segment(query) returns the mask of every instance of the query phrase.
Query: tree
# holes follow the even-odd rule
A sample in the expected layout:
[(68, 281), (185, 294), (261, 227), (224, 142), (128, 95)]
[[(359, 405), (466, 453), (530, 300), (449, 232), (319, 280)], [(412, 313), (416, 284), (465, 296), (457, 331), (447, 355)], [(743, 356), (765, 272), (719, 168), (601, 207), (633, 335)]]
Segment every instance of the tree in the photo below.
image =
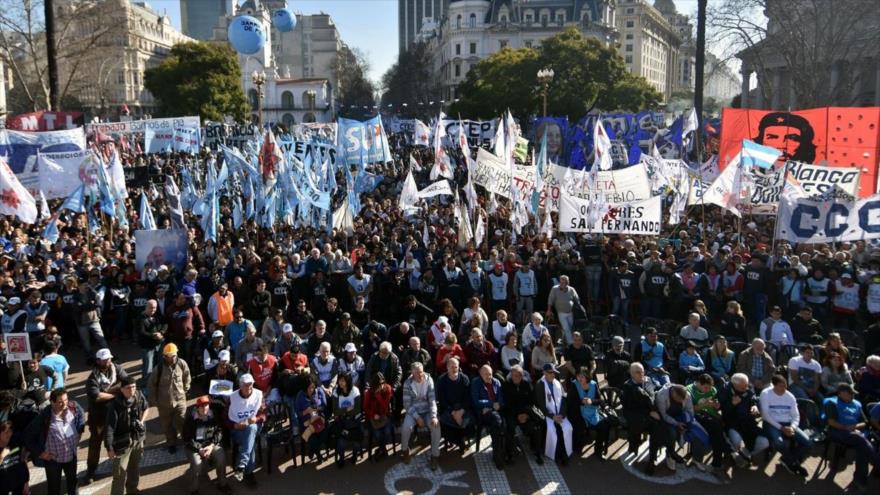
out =
[[(798, 107), (805, 108), (825, 106), (834, 102), (856, 103), (859, 96), (854, 89), (871, 84), (874, 68), (861, 67), (868, 56), (877, 56), (880, 39), (877, 34), (880, 23), (880, 9), (861, 0), (723, 0), (711, 4), (707, 14), (709, 33), (708, 45), (727, 47), (725, 56), (743, 58), (747, 67), (757, 73), (759, 88), (766, 101), (772, 101), (776, 89), (771, 83), (775, 74), (784, 75), (789, 82), (778, 97), (788, 105), (788, 90), (793, 91)], [(833, 81), (831, 73), (833, 64), (839, 67), (839, 77)]]
[(484, 118), (496, 116), (508, 107), (520, 120), (542, 111), (542, 90), (537, 81), (537, 71), (542, 68), (551, 68), (555, 75), (548, 88), (547, 107), (548, 114), (578, 118), (594, 109), (635, 111), (656, 106), (663, 98), (643, 77), (629, 74), (622, 59), (613, 48), (605, 46), (597, 40), (585, 36), (575, 28), (570, 28), (544, 41), (539, 48), (506, 49), (495, 53), (472, 68), (464, 81), (457, 89), (460, 99), (452, 111)]
[[(57, 101), (64, 102), (69, 94), (78, 94), (82, 89), (95, 86), (97, 76), (91, 68), (103, 54), (104, 48), (113, 47), (127, 21), (121, 14), (122, 10), (106, 3), (89, 0), (70, 0), (56, 5), (55, 26), (56, 57), (59, 63), (59, 93)], [(50, 103), (44, 13), (44, 0), (0, 0), (0, 57), (11, 72), (16, 89), (11, 107), (21, 111), (32, 111), (41, 109), (60, 110), (51, 108)]]
[(390, 105), (404, 115), (425, 120), (435, 116), (435, 111), (427, 106), (418, 106), (418, 102), (426, 103), (439, 98), (440, 92), (439, 82), (431, 74), (431, 60), (425, 43), (420, 42), (413, 45), (407, 50), (399, 54), (397, 62), (383, 75), (381, 104), (384, 110)]
[(376, 113), (375, 87), (367, 77), (370, 67), (364, 54), (356, 49), (353, 50), (345, 46), (335, 61), (332, 69), (338, 82), (336, 90), (337, 107), (339, 115), (348, 118), (362, 120)]
[(168, 57), (156, 67), (147, 69), (144, 76), (144, 85), (159, 102), (160, 113), (165, 116), (200, 115), (203, 120), (221, 121), (228, 115), (242, 122), (248, 109), (247, 101), (241, 86), (242, 76), (236, 53), (228, 45), (202, 42), (190, 42), (174, 45)]

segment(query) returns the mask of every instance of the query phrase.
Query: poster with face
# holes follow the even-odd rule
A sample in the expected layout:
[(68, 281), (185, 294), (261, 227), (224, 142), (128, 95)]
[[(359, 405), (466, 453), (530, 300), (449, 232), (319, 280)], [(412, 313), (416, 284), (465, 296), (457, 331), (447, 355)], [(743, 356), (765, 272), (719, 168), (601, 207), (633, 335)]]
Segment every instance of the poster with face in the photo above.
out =
[(24, 361), (29, 361), (32, 356), (30, 345), (30, 341), (27, 333), (10, 333), (3, 336), (6, 344), (7, 356), (7, 362)]
[(861, 186), (859, 190), (860, 197), (868, 197), (876, 192), (878, 155), (880, 157), (880, 107), (827, 107), (793, 112), (724, 108), (722, 115), (722, 125), (719, 152), (719, 165), (722, 170), (740, 150), (743, 139), (749, 139), (763, 145), (773, 147), (782, 153), (781, 162), (795, 161), (810, 164), (826, 164), (831, 167), (861, 168)]

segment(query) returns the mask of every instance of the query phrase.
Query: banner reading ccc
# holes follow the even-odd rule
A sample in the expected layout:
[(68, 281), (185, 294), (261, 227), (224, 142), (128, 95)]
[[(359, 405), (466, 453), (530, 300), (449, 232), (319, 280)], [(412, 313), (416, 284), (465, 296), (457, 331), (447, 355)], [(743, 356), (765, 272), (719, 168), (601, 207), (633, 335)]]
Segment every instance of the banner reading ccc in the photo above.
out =
[(579, 232), (642, 235), (650, 235), (655, 236), (660, 234), (662, 225), (662, 197), (656, 196), (646, 200), (629, 203), (612, 205), (608, 213), (598, 223), (591, 223), (588, 218), (588, 207), (591, 201), (565, 195), (560, 198), (559, 223), (559, 231), (564, 232)]

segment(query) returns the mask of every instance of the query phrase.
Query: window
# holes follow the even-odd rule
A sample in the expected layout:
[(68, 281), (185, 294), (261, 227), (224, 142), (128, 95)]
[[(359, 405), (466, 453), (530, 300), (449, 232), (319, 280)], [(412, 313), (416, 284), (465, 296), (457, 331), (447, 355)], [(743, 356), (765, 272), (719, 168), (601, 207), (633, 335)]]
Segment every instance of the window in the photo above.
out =
[(543, 14), (541, 17), (541, 24), (546, 27), (549, 23), (549, 17), (547, 14)]
[(531, 40), (526, 40), (525, 43), (524, 42), (526, 48), (532, 48), (533, 46), (533, 41)]
[(293, 109), (295, 105), (294, 98), (293, 94), (289, 91), (284, 91), (281, 96), (281, 105), (283, 109)]
[(628, 40), (632, 40), (634, 36), (632, 33), (628, 33), (625, 35), (625, 39)]
[(500, 23), (505, 24), (508, 22), (508, 16), (505, 14), (503, 14), (499, 16), (499, 19)]
[(626, 14), (634, 14), (634, 8), (630, 8), (632, 7), (626, 9)]
[(626, 27), (629, 28), (633, 28), (634, 26), (634, 21), (630, 20), (626, 21)]
[(477, 45), (475, 42), (471, 42), (469, 45), (469, 54), (474, 55), (476, 54), (477, 50)]
[(472, 13), (471, 12), (469, 19), (469, 27), (471, 28), (475, 28), (476, 26), (476, 14)]
[(316, 92), (309, 90), (305, 90), (302, 95), (302, 100), (303, 106), (310, 109), (314, 109), (316, 105)]
[(524, 17), (523, 18), (525, 23), (528, 24), (532, 24), (533, 22), (534, 16), (532, 11), (530, 10), (529, 10), (524, 13)]
[(633, 45), (629, 44), (628, 43), (625, 47), (625, 51), (628, 52), (632, 52), (633, 50)]
[(250, 102), (252, 110), (256, 110), (259, 106), (259, 98), (256, 89), (252, 88), (248, 90), (248, 98)]
[(461, 55), (461, 46), (460, 44), (456, 44), (455, 47), (455, 55)]
[(293, 115), (289, 113), (285, 113), (282, 118), (282, 121), (285, 127), (289, 127), (288, 128), (292, 126), (296, 123)]
[(454, 77), (460, 77), (461, 75), (461, 65), (459, 64), (455, 64), (454, 67)]
[(507, 48), (508, 46), (508, 40), (499, 40), (499, 48), (502, 49)]
[(625, 62), (628, 63), (632, 63), (633, 59), (632, 55), (626, 55), (625, 58)]
[(457, 29), (461, 29), (462, 27), (462, 16), (460, 15), (458, 15), (456, 21), (456, 27)]

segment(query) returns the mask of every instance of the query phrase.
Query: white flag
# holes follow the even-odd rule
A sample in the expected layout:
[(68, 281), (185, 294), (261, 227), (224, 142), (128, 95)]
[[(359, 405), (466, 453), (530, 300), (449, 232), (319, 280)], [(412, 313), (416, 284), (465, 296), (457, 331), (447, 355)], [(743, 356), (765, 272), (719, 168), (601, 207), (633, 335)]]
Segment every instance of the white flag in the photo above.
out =
[(692, 108), (690, 112), (684, 121), (682, 130), (683, 150), (690, 150), (692, 142), (692, 140), (689, 134), (697, 130), (698, 124), (695, 108)]
[(420, 120), (416, 119), (414, 122), (414, 145), (427, 146), (430, 144), (430, 128)]
[(504, 114), (498, 120), (496, 127), (496, 132), (494, 137), (493, 154), (499, 157), (503, 157), (506, 156), (505, 150), (506, 144), (504, 134)]
[(724, 170), (712, 183), (704, 194), (703, 199), (704, 203), (717, 205), (729, 211), (737, 217), (741, 217), (741, 213), (737, 206), (748, 201), (750, 197), (750, 191), (744, 178), (742, 167), (741, 154), (737, 154)]
[(109, 176), (110, 182), (114, 190), (114, 193), (117, 198), (127, 198), (128, 194), (125, 180), (125, 176), (123, 166), (116, 150), (114, 149), (111, 155), (109, 167)]
[(425, 199), (440, 195), (454, 195), (453, 191), (448, 181), (446, 180), (440, 180), (442, 181), (435, 182), (418, 191), (417, 196), (420, 199)]
[(458, 211), (457, 216), (459, 217), (458, 244), (460, 248), (464, 248), (474, 237), (474, 233), (472, 229), (470, 218), (467, 207), (458, 200), (455, 207)]
[(485, 222), (482, 215), (482, 211), (479, 211), (477, 217), (476, 225), (474, 235), (477, 249), (482, 243), (486, 233), (486, 227)]
[(16, 176), (8, 166), (5, 159), (0, 159), (0, 214), (13, 215), (17, 216), (21, 221), (28, 224), (32, 224), (36, 222), (38, 215), (38, 209), (35, 201), (33, 197), (22, 185)]
[(411, 168), (411, 170), (413, 170), (417, 172), (421, 172), (422, 168), (412, 155), (413, 154), (410, 154), (409, 159), (409, 164)]
[(594, 154), (595, 158), (593, 166), (594, 170), (597, 164), (600, 170), (606, 171), (612, 168), (613, 163), (611, 155), (611, 142), (602, 124), (601, 119), (597, 119), (594, 129)]
[(410, 170), (406, 177), (399, 201), (399, 206), (401, 210), (405, 210), (414, 207), (417, 203), (419, 199), (418, 194), (419, 192), (415, 181), (412, 174), (412, 170)]
[(446, 116), (441, 112), (435, 126), (433, 139), (434, 159), (434, 165), (430, 172), (430, 180), (434, 181), (441, 176), (451, 180), (454, 177), (450, 160), (442, 144), (442, 140), (446, 135), (445, 128), (443, 124), (443, 118)]
[(51, 215), (45, 196), (42, 190), (43, 189), (39, 190), (40, 210), (40, 219), (48, 219)]
[(423, 245), (426, 246), (429, 244), (429, 239), (430, 241), (429, 234), (428, 223), (426, 219), (423, 223), (423, 231), (422, 235)]

